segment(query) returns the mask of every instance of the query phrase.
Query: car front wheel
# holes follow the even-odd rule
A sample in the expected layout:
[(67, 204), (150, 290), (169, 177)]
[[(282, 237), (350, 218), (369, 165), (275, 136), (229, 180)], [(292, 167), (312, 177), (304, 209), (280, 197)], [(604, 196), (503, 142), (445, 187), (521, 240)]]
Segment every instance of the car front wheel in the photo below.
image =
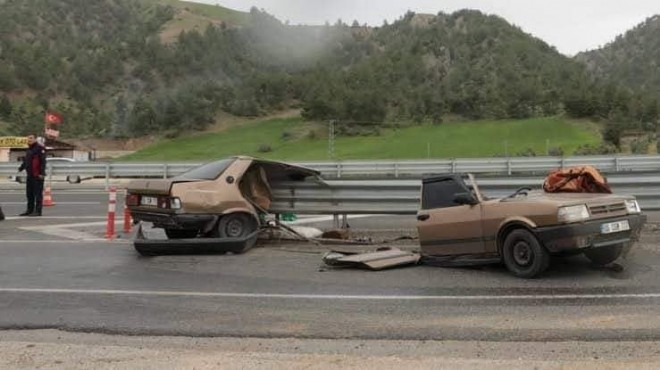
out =
[(550, 260), (550, 256), (547, 250), (543, 247), (535, 236), (527, 230), (523, 229), (517, 229), (509, 233), (505, 239), (502, 249), (502, 256), (505, 264), (509, 271), (516, 276), (522, 278), (532, 278), (537, 276), (548, 268)]

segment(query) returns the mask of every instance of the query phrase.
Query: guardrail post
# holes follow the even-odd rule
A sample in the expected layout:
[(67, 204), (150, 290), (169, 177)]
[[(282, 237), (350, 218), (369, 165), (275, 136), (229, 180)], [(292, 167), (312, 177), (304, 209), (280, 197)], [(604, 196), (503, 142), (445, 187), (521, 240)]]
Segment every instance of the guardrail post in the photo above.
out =
[(342, 223), (341, 227), (342, 229), (346, 229), (348, 228), (347, 215), (348, 214), (343, 214), (342, 217)]
[(509, 176), (512, 174), (512, 170), (511, 159), (507, 159), (507, 172)]
[(105, 188), (107, 191), (110, 187), (109, 180), (110, 182), (110, 165), (111, 164), (107, 163), (105, 165)]
[(337, 165), (337, 178), (341, 178), (342, 166), (340, 162), (338, 162)]
[(398, 168), (398, 164), (396, 161), (394, 164), (394, 177), (397, 178), (398, 178), (398, 172), (399, 172)]
[(334, 228), (339, 228), (340, 225), (339, 220), (339, 215), (337, 214), (333, 214), (333, 220)]
[(456, 172), (456, 161), (457, 160), (453, 159), (451, 161), (451, 172), (454, 173)]
[(565, 166), (565, 159), (563, 156), (560, 161), (560, 167), (562, 170)]
[(168, 165), (166, 162), (163, 166), (163, 179), (167, 179), (168, 177)]
[(620, 159), (618, 156), (614, 158), (615, 162), (615, 172), (620, 172)]

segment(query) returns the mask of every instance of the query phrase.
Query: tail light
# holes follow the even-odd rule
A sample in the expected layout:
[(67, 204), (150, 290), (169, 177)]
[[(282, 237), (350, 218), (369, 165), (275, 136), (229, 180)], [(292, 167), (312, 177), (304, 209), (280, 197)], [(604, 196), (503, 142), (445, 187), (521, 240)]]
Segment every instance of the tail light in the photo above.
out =
[(127, 196), (126, 194), (125, 204), (128, 206), (137, 206), (139, 203), (139, 195), (129, 194)]
[(126, 204), (129, 206), (154, 207), (165, 209), (173, 209), (175, 210), (183, 208), (180, 199), (176, 197), (163, 196), (141, 195), (131, 195), (126, 195)]

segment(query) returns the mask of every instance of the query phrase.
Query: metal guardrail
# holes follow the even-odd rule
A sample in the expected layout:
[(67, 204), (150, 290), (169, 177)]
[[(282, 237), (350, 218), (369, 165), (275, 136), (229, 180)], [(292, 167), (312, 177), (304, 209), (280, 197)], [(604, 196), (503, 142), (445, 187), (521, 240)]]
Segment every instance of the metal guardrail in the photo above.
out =
[[(477, 181), (483, 193), (490, 197), (506, 196), (519, 187), (528, 186), (539, 190), (545, 173), (558, 167), (590, 164), (608, 174), (608, 181), (616, 193), (636, 196), (642, 208), (648, 210), (660, 210), (660, 156), (651, 156), (591, 156), (562, 158), (544, 157), (470, 159), (415, 161), (394, 161), (302, 162), (296, 163), (320, 170), (326, 179), (333, 179), (324, 184), (312, 182), (274, 189), (274, 198), (271, 208), (275, 213), (294, 212), (304, 214), (414, 214), (419, 206), (420, 179), (424, 174), (448, 172), (470, 172), (489, 176), (477, 176)], [(110, 178), (142, 177), (168, 177), (177, 175), (200, 164), (194, 163), (170, 163), (164, 164), (82, 162), (69, 164), (49, 164), (49, 175), (78, 175), (82, 177), (103, 177), (108, 182)], [(16, 175), (17, 164), (0, 164), (0, 176)], [(369, 178), (387, 178), (387, 181), (367, 180)], [(361, 181), (339, 180), (353, 178)], [(418, 180), (402, 180), (406, 178)]]
[[(456, 173), (469, 172), (477, 174), (504, 174), (508, 175), (533, 174), (544, 174), (556, 168), (583, 165), (591, 165), (606, 173), (660, 171), (660, 155), (637, 155), (635, 156), (592, 156), (570, 157), (534, 157), (422, 160), (374, 161), (308, 162), (293, 162), (293, 163), (319, 170), (325, 178), (419, 178), (426, 174), (435, 173)], [(62, 164), (49, 164), (49, 173), (56, 175), (74, 175), (110, 178), (141, 177), (152, 177), (165, 178), (178, 175), (197, 166), (202, 163), (121, 163), (79, 162)], [(18, 163), (1, 163), (0, 168), (0, 176), (11, 176), (17, 174)]]
[[(270, 208), (273, 213), (291, 212), (301, 214), (389, 214), (411, 215), (416, 213), (419, 208), (421, 184), (419, 180), (396, 180), (366, 181), (328, 181), (324, 184), (314, 182), (281, 184), (273, 190), (273, 201)], [(608, 182), (616, 194), (636, 196), (643, 210), (660, 210), (660, 175), (630, 176), (621, 174), (608, 177)], [(529, 187), (540, 191), (544, 177), (500, 177), (498, 178), (477, 178), (476, 181), (482, 193), (489, 198), (500, 198), (511, 194), (520, 187)]]

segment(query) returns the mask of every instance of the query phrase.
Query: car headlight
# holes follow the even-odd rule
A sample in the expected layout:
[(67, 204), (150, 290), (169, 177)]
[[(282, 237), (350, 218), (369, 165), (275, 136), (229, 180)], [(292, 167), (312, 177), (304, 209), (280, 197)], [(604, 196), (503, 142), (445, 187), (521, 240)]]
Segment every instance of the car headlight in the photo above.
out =
[(559, 207), (558, 211), (558, 221), (566, 223), (582, 221), (588, 219), (590, 216), (586, 205), (578, 205), (574, 206)]
[(641, 210), (637, 201), (635, 200), (626, 200), (625, 202), (626, 208), (628, 213), (639, 213), (642, 211)]

